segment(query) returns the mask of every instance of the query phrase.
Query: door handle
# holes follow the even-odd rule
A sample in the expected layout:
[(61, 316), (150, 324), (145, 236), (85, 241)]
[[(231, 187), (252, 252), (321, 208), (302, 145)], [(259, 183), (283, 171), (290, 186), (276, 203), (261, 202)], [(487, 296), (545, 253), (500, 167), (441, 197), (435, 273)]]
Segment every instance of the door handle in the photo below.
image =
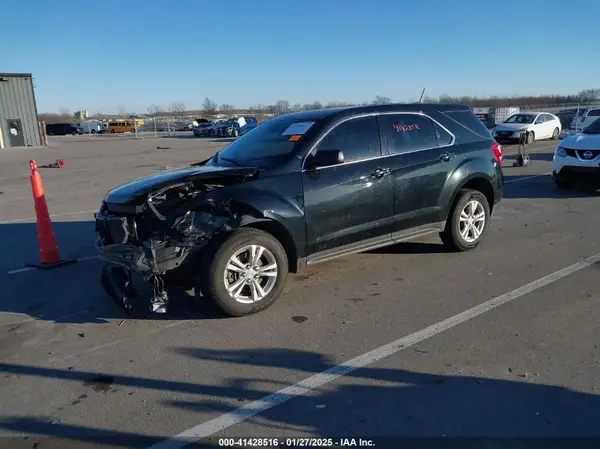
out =
[(445, 152), (441, 154), (440, 159), (440, 160), (444, 162), (448, 162), (449, 161), (455, 157), (455, 153), (454, 153)]
[(379, 168), (377, 168), (371, 175), (372, 177), (381, 178), (391, 173), (389, 168), (383, 168), (385, 169)]

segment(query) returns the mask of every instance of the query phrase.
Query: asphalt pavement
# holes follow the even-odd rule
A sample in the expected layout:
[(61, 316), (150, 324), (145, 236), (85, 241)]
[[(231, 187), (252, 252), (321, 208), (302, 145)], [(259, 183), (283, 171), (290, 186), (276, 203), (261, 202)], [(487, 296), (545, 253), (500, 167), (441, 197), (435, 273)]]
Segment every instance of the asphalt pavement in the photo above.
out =
[[(5, 447), (89, 447), (92, 443), (109, 447), (145, 447), (176, 448), (205, 437), (284, 439), (288, 437), (341, 438), (402, 437), (590, 437), (600, 437), (600, 342), (597, 280), (600, 267), (600, 246), (596, 237), (600, 212), (597, 195), (579, 191), (557, 192), (549, 175), (555, 142), (539, 142), (532, 146), (532, 167), (513, 169), (510, 155), (505, 160), (506, 190), (484, 241), (477, 250), (462, 254), (446, 253), (436, 236), (344, 258), (314, 267), (289, 279), (285, 294), (274, 306), (257, 315), (235, 319), (222, 319), (213, 306), (183, 294), (171, 315), (131, 320), (103, 293), (99, 281), (100, 262), (93, 258), (93, 214), (106, 190), (116, 184), (159, 170), (201, 160), (223, 146), (223, 140), (180, 138), (117, 140), (50, 139), (50, 147), (0, 152), (0, 434)], [(62, 256), (79, 262), (49, 271), (30, 270), (24, 264), (38, 260), (35, 222), (28, 176), (29, 158), (43, 165), (64, 158), (65, 168), (41, 170)], [(387, 440), (387, 447), (398, 447), (398, 440)]]

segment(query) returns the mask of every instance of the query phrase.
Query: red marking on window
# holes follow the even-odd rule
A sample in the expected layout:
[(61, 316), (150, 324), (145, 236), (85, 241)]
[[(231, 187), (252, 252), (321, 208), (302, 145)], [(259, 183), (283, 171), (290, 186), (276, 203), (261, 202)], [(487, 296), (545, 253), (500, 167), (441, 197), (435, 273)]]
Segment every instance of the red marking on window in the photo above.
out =
[(405, 125), (397, 124), (397, 123), (393, 125), (394, 129), (398, 132), (405, 132), (415, 130), (420, 130), (420, 128), (418, 124), (409, 125)]
[(303, 136), (299, 135), (292, 135), (291, 137), (290, 135), (289, 141), (295, 141), (293, 142), (300, 140), (300, 138)]

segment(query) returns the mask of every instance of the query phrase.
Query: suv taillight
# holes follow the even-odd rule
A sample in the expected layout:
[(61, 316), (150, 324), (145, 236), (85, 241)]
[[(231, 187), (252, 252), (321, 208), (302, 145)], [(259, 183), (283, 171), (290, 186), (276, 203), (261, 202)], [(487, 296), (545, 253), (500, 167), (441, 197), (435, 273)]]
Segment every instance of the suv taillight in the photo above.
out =
[(499, 143), (495, 142), (492, 146), (492, 151), (498, 162), (500, 167), (502, 167), (503, 163), (502, 147)]

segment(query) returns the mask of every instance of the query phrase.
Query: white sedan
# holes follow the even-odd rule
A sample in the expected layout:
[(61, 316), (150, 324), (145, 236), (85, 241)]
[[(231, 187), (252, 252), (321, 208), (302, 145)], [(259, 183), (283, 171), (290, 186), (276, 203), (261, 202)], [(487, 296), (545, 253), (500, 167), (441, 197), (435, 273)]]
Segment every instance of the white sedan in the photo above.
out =
[(501, 124), (495, 127), (492, 131), (494, 138), (500, 143), (518, 143), (521, 133), (527, 130), (528, 134), (528, 144), (532, 144), (536, 140), (552, 139), (557, 140), (562, 130), (560, 119), (555, 115), (545, 112), (528, 112), (519, 112), (511, 115)]

